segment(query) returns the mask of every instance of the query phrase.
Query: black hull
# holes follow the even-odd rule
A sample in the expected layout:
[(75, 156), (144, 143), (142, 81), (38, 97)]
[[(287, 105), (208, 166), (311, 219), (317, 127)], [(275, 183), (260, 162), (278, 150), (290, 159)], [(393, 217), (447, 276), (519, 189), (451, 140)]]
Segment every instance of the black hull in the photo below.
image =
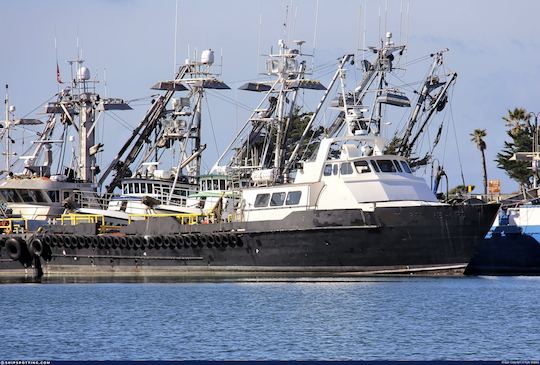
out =
[(467, 267), (465, 273), (467, 275), (540, 275), (540, 244), (536, 239), (526, 234), (514, 233), (510, 234), (489, 238), (481, 242), (476, 253)]
[[(389, 208), (377, 208), (373, 213), (357, 210), (293, 212), (286, 220), (212, 225), (181, 225), (173, 219), (153, 219), (133, 223), (121, 231), (127, 238), (96, 237), (91, 234), (96, 228), (91, 225), (50, 227), (48, 232), (39, 238), (51, 247), (39, 260), (27, 261), (27, 266), (42, 270), (45, 275), (127, 275), (194, 276), (235, 276), (307, 274), (332, 275), (390, 274), (445, 270), (462, 270), (470, 260), (477, 246), (491, 226), (498, 209), (498, 205), (459, 205), (455, 206), (432, 206)], [(14, 275), (23, 266), (18, 262), (9, 261), (3, 248), (0, 275)]]

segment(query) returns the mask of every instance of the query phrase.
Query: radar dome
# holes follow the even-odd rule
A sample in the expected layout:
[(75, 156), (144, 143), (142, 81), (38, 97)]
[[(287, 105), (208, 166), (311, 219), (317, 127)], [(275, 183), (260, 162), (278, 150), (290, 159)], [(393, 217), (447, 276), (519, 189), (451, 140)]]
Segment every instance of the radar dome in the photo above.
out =
[(214, 51), (210, 49), (206, 49), (208, 50), (203, 50), (201, 54), (201, 63), (209, 65), (212, 65), (214, 62)]
[(79, 68), (77, 75), (78, 80), (81, 81), (85, 81), (90, 80), (90, 71), (87, 67), (83, 66)]

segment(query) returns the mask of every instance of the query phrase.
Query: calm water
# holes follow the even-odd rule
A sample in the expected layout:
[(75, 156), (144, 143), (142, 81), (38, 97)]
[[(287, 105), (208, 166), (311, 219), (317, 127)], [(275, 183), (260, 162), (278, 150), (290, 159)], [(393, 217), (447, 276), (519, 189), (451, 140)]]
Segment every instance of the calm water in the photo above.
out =
[(428, 360), (433, 359), (540, 359), (540, 278), (398, 278), (345, 282), (204, 283), (140, 284), (0, 284), (0, 358), (19, 359), (165, 359), (209, 359), (232, 360), (293, 359), (372, 359)]

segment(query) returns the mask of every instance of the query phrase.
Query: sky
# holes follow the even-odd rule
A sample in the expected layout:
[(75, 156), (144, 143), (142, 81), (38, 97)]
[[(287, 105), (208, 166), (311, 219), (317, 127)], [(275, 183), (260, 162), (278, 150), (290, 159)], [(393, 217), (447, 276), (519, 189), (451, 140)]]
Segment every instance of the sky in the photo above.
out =
[[(407, 42), (406, 59), (412, 60), (444, 48), (451, 49), (444, 55), (447, 68), (459, 74), (451, 99), (451, 108), (440, 118), (447, 118), (449, 127), (436, 156), (445, 167), (452, 187), (461, 183), (461, 169), (467, 184), (474, 184), (481, 193), (482, 179), (481, 156), (469, 135), (476, 128), (486, 129), (488, 179), (501, 179), (503, 193), (514, 191), (518, 188), (493, 161), (507, 137), (502, 118), (510, 108), (523, 107), (534, 113), (540, 112), (539, 83), (540, 77), (538, 16), (540, 7), (539, 1), (437, 0), (238, 0), (223, 1), (201, 0), (110, 0), (82, 1), (0, 0), (2, 42), (0, 46), (0, 82), (10, 85), (10, 104), (17, 106), (17, 117), (36, 115), (33, 111), (57, 92), (56, 73), (57, 59), (63, 79), (69, 78), (69, 67), (65, 61), (77, 57), (77, 43), (93, 76), (100, 80), (99, 90), (102, 95), (133, 100), (134, 110), (105, 118), (99, 130), (106, 148), (100, 157), (103, 167), (130, 134), (129, 126), (135, 127), (149, 106), (150, 86), (157, 81), (171, 79), (175, 68), (191, 53), (208, 48), (215, 49), (221, 77), (232, 89), (224, 95), (237, 101), (240, 106), (209, 95), (203, 127), (203, 139), (208, 143), (203, 167), (209, 168), (249, 115), (249, 108), (256, 108), (260, 96), (236, 90), (244, 81), (259, 79), (264, 59), (259, 54), (268, 52), (272, 45), (276, 50), (278, 39), (306, 39), (305, 49), (314, 51), (314, 67), (336, 61), (342, 55), (376, 43), (385, 29), (394, 33), (394, 39)], [(306, 96), (304, 108), (312, 110), (321, 94)], [(420, 80), (428, 67), (427, 63), (413, 73), (409, 80)], [(332, 74), (315, 74), (312, 76), (327, 84)], [(17, 139), (17, 143), (29, 143), (30, 136), (26, 134)], [(175, 32), (175, 13), (178, 4), (178, 30)], [(286, 31), (283, 25), (287, 10), (288, 16)], [(430, 177), (427, 170), (418, 172)]]

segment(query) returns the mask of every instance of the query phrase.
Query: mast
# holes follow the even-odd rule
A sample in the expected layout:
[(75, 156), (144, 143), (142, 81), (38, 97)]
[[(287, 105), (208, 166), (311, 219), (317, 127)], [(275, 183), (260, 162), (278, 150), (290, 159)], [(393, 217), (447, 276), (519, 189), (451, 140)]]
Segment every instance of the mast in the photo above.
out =
[[(283, 171), (288, 158), (287, 151), (288, 136), (291, 129), (297, 104), (297, 96), (299, 89), (327, 90), (320, 82), (306, 78), (306, 61), (300, 58), (309, 55), (303, 54), (301, 50), (304, 41), (292, 41), (297, 47), (289, 48), (284, 40), (278, 40), (279, 52), (269, 54), (266, 63), (266, 75), (275, 77), (272, 81), (249, 82), (239, 88), (244, 90), (264, 93), (264, 97), (228, 147), (221, 155), (213, 167), (211, 172), (218, 173), (229, 173), (258, 180), (263, 176), (264, 184), (274, 184), (280, 182), (284, 179)], [(225, 158), (230, 156), (229, 162), (225, 162)]]
[(9, 100), (8, 83), (5, 86), (5, 127), (4, 125), (5, 131), (5, 140), (4, 144), (5, 148), (5, 170), (7, 173), (10, 169), (10, 146), (11, 142), (10, 135), (10, 125), (9, 104)]

